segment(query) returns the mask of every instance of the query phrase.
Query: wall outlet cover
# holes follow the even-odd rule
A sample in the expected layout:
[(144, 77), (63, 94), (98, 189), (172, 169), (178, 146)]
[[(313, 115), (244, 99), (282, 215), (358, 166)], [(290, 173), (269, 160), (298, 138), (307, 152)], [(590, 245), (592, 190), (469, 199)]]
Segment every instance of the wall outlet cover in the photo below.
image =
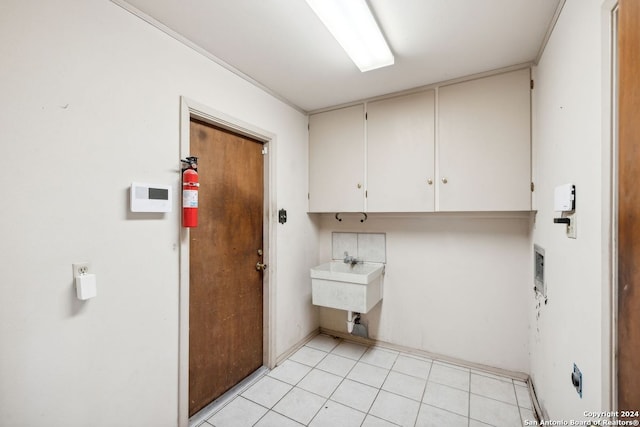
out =
[(581, 372), (575, 363), (573, 365), (573, 371), (571, 375), (571, 380), (573, 385), (580, 397), (581, 399), (582, 397), (583, 388), (583, 384), (582, 373)]
[(73, 276), (74, 280), (77, 276), (83, 275), (89, 273), (90, 269), (90, 263), (88, 262), (83, 262), (79, 263), (73, 263), (72, 266), (73, 272)]

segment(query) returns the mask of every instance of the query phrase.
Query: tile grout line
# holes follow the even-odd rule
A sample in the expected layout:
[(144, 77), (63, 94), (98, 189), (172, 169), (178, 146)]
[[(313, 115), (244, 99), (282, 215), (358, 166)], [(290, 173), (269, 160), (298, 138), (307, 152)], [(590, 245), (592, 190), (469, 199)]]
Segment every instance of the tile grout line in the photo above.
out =
[[(307, 346), (311, 349), (323, 352), (325, 354), (314, 366), (310, 366), (305, 363), (300, 362), (290, 359), (291, 355), (286, 359), (304, 366), (311, 368), (303, 377), (294, 384), (291, 384), (274, 377), (269, 377), (272, 379), (291, 386), (291, 389), (284, 394), (271, 408), (266, 408), (269, 410), (257, 421), (252, 425), (255, 425), (270, 412), (275, 412), (275, 413), (293, 421), (300, 424), (297, 420), (292, 419), (292, 418), (273, 409), (280, 402), (290, 393), (297, 388), (301, 390), (315, 395), (324, 398), (325, 402), (321, 405), (320, 410), (326, 403), (328, 399), (323, 396), (321, 396), (316, 393), (298, 387), (298, 384), (312, 372), (320, 362), (326, 358), (329, 354), (331, 353), (311, 346)], [(310, 422), (317, 416), (317, 411), (312, 418)], [(336, 348), (338, 344), (333, 347), (331, 351)], [(306, 344), (300, 348), (302, 348), (308, 345)], [(253, 402), (261, 406), (258, 402)], [(249, 399), (248, 400), (253, 401)]]
[[(355, 367), (362, 357), (371, 346), (366, 346), (362, 345), (367, 348), (358, 359), (353, 359), (343, 356), (336, 354), (334, 354), (334, 350), (341, 344), (347, 341), (341, 339), (339, 343), (331, 349), (331, 351), (327, 353), (327, 357), (329, 354), (333, 354), (337, 357), (341, 357), (352, 360), (356, 360), (356, 362), (345, 374), (340, 382), (329, 396), (329, 397), (325, 398), (325, 402), (323, 404), (310, 420), (308, 426), (316, 418), (322, 409), (329, 401), (334, 402), (357, 411), (362, 412), (357, 409), (347, 405), (345, 405), (339, 402), (331, 400), (331, 398), (335, 393), (338, 388), (343, 384), (349, 374)], [(331, 374), (336, 375), (332, 373), (318, 368), (318, 369)], [(368, 410), (365, 414), (365, 419), (368, 412)]]
[[(344, 377), (342, 382), (346, 379), (355, 383), (374, 388), (378, 390), (374, 399), (366, 414), (372, 416), (372, 417), (381, 419), (390, 423), (396, 424), (385, 418), (381, 418), (375, 415), (371, 414), (370, 410), (373, 404), (380, 393), (381, 390), (389, 394), (413, 401), (414, 402), (418, 403), (418, 412), (416, 415), (416, 422), (422, 406), (424, 404), (426, 405), (422, 400), (426, 391), (427, 382), (431, 373), (431, 368), (433, 365), (433, 360), (427, 359), (423, 359), (431, 365), (429, 368), (429, 372), (425, 381), (425, 388), (424, 388), (420, 399), (416, 399), (399, 394), (392, 391), (386, 390), (381, 387), (376, 387), (350, 378)], [(392, 372), (418, 379), (423, 380), (423, 378), (419, 376), (407, 374), (399, 371), (394, 371), (393, 369), (399, 357), (405, 353), (401, 352), (397, 352), (396, 359), (391, 367), (387, 368), (365, 362), (360, 359), (357, 361), (367, 365), (387, 370), (388, 372), (385, 378), (385, 381)], [(332, 400), (330, 396), (329, 400), (340, 404), (357, 411), (362, 412), (360, 409)], [(456, 415), (463, 416), (459, 414), (437, 406), (427, 405), (450, 413)], [(444, 384), (434, 383), (457, 390), (461, 390)], [(421, 360), (424, 358), (416, 358)], [(368, 348), (374, 348), (373, 346)]]
[(475, 393), (471, 393), (470, 391), (470, 395), (472, 394), (476, 396), (477, 396), (490, 400), (508, 405), (518, 407), (518, 408), (520, 407), (516, 404), (511, 403), (488, 396), (481, 394)]
[(520, 404), (517, 393), (515, 383), (514, 384), (512, 380), (512, 386), (516, 401), (516, 405), (518, 409), (518, 414), (520, 418), (520, 425), (524, 425), (524, 422), (521, 409), (520, 406)]
[[(341, 382), (336, 388), (329, 398), (330, 401), (332, 395), (334, 395), (336, 390), (348, 379), (347, 376), (351, 373), (358, 363), (364, 354), (372, 347), (366, 346), (367, 350), (357, 359), (355, 364), (351, 368), (343, 377)], [(368, 415), (371, 408), (377, 397), (377, 392), (376, 396), (371, 403), (365, 413), (365, 420), (367, 415)], [(357, 381), (349, 379), (351, 381), (361, 384), (370, 386), (371, 385), (361, 383)], [(359, 410), (350, 406), (344, 405), (352, 409)], [(342, 404), (342, 403), (335, 401), (334, 402)], [(357, 344), (360, 345), (362, 344)], [(340, 355), (335, 355), (338, 356)], [(345, 356), (340, 356), (343, 357)]]
[[(208, 421), (238, 398), (243, 393), (252, 387), (257, 383), (264, 377), (268, 376), (269, 371), (267, 370), (258, 377), (236, 390), (233, 395), (228, 398), (228, 401), (226, 401), (208, 415), (198, 427), (205, 423), (212, 425), (214, 425)], [(240, 383), (233, 387), (217, 399), (224, 399), (225, 395), (233, 390), (233, 388), (237, 387)], [(252, 402), (258, 404), (257, 402), (254, 402), (249, 399), (246, 399)]]
[[(383, 386), (392, 370), (392, 369), (396, 362), (398, 357), (399, 357), (399, 354), (397, 354), (393, 364), (392, 365), (388, 370), (386, 375), (381, 385), (377, 389), (379, 390), (378, 391), (367, 411), (366, 415), (368, 415), (369, 415), (372, 408), (379, 396)], [(389, 422), (393, 424), (396, 424), (392, 422), (391, 421), (384, 418), (378, 417), (379, 418)], [(371, 414), (371, 416), (376, 416), (372, 414)], [(365, 363), (367, 362), (362, 362)]]
[(422, 405), (425, 404), (424, 399), (429, 382), (429, 379), (431, 375), (433, 367), (433, 360), (432, 360), (429, 366), (429, 371), (425, 380), (425, 384), (419, 403), (418, 411), (415, 418), (414, 423), (414, 427), (417, 423), (417, 421), (419, 416), (422, 409)]
[(306, 426), (310, 425), (313, 421), (318, 415), (329, 401), (329, 398), (324, 398), (325, 400), (324, 402), (309, 421), (306, 425)]
[[(292, 387), (269, 408), (249, 398), (242, 396), (243, 393), (250, 389), (268, 374), (264, 375), (242, 389), (236, 395), (201, 424), (199, 426), (203, 427), (216, 426), (209, 421), (211, 417), (240, 397), (267, 410), (253, 425), (257, 424), (271, 412), (297, 423), (300, 423), (292, 418), (273, 409), (295, 388), (322, 398), (324, 402), (311, 418), (307, 426), (315, 420), (327, 404), (332, 402), (365, 414), (361, 426), (369, 416), (377, 419), (381, 419), (393, 424), (390, 420), (373, 415), (370, 411), (383, 390), (387, 393), (419, 403), (413, 425), (416, 425), (423, 405), (427, 405), (452, 414), (459, 415), (458, 413), (423, 402), (430, 382), (457, 390), (462, 390), (447, 384), (443, 384), (432, 380), (433, 368), (436, 360), (417, 356), (400, 351), (389, 352), (395, 355), (389, 368), (387, 368), (388, 363), (384, 359), (377, 364), (363, 360), (364, 356), (372, 350), (377, 350), (377, 346), (351, 342), (339, 337), (339, 342), (328, 351), (305, 344), (308, 349), (322, 352), (323, 356), (314, 364), (307, 359), (305, 363), (289, 358), (293, 355), (286, 359), (306, 367), (310, 370), (293, 384), (271, 376), (268, 378)], [(467, 427), (471, 425), (471, 411), (470, 399), (472, 394), (493, 401), (518, 407), (519, 422), (522, 426), (524, 407), (520, 406), (517, 390), (518, 386), (513, 378), (486, 375), (481, 371), (477, 372), (472, 369), (444, 362), (436, 364), (468, 371), (469, 384), (467, 408)], [(383, 388), (392, 372), (422, 380), (423, 377), (393, 370), (401, 356), (405, 356), (429, 362), (429, 368), (422, 391), (419, 398), (415, 399)], [(366, 411), (331, 399), (338, 389), (344, 384), (347, 379), (355, 383), (374, 388), (376, 393)], [(498, 381), (505, 382), (510, 381), (516, 404), (481, 394), (471, 392), (471, 384), (472, 374)], [(340, 379), (337, 385), (327, 397), (298, 386), (314, 369), (327, 374), (334, 375)], [(386, 373), (378, 387), (348, 377), (360, 363), (367, 366), (384, 369)], [(333, 372), (327, 371), (318, 367), (329, 355), (354, 361), (353, 366), (342, 375), (337, 375)], [(334, 352), (342, 343), (349, 343), (364, 347), (364, 349), (357, 358), (348, 357)], [(380, 351), (388, 351), (386, 347), (381, 347)]]
[[(352, 368), (343, 376), (341, 381), (336, 388), (331, 394), (328, 400), (339, 404), (362, 413), (362, 410), (331, 399), (337, 389), (347, 380), (363, 385), (377, 389), (376, 395), (364, 414), (365, 414), (365, 420), (368, 415), (377, 418), (379, 418), (370, 413), (372, 407), (380, 393), (385, 382), (391, 372), (394, 365), (401, 352), (397, 352), (394, 362), (390, 368), (386, 368), (362, 361), (362, 357), (370, 350), (376, 346), (367, 346), (360, 344), (356, 344), (366, 347), (366, 350), (362, 353), (358, 359), (351, 359), (356, 361)], [(387, 373), (380, 387), (374, 387), (371, 385), (353, 379), (347, 378), (348, 376), (359, 362), (371, 366), (387, 370)], [(347, 357), (335, 354), (337, 355), (335, 356), (347, 358)], [(398, 396), (405, 397), (395, 393), (391, 393)], [(385, 421), (389, 421), (388, 420), (381, 418)]]
[[(308, 423), (304, 424), (307, 426), (316, 418), (323, 408), (327, 403), (329, 401), (330, 397), (321, 396), (315, 393), (307, 391), (308, 390), (300, 389), (321, 397), (325, 399), (323, 403), (320, 407), (311, 418)], [(340, 342), (333, 347), (316, 365), (316, 366), (330, 354), (332, 354), (337, 347), (345, 341), (340, 338)], [(312, 372), (315, 366), (301, 379), (296, 384), (293, 388), (296, 388), (299, 383), (311, 372)], [(343, 379), (338, 385), (339, 386), (344, 380), (344, 376)], [(334, 393), (332, 392), (330, 396)]]
[(296, 423), (300, 424), (302, 424), (297, 421), (291, 418), (290, 417), (273, 410), (274, 409), (269, 409), (260, 419), (255, 422), (252, 426), (256, 426), (260, 421), (270, 413), (272, 412), (281, 416)]
[(267, 408), (259, 403), (255, 402), (250, 399), (245, 397), (248, 400), (261, 406), (266, 408), (267, 412), (258, 420), (253, 424), (254, 426), (263, 418), (270, 412), (275, 412), (275, 413), (293, 421), (298, 422), (285, 415), (278, 412), (273, 409), (281, 400), (293, 390), (296, 386), (285, 382), (273, 377), (268, 377), (274, 380), (282, 383), (292, 387), (289, 391), (288, 391), (279, 399), (273, 404), (271, 408)]

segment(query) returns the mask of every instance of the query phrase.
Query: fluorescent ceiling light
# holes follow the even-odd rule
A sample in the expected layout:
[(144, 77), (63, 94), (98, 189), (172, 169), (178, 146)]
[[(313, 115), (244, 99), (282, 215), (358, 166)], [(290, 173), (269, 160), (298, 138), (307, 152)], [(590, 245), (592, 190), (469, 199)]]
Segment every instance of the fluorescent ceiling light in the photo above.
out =
[(305, 0), (361, 71), (363, 72), (394, 64), (394, 58), (365, 0)]

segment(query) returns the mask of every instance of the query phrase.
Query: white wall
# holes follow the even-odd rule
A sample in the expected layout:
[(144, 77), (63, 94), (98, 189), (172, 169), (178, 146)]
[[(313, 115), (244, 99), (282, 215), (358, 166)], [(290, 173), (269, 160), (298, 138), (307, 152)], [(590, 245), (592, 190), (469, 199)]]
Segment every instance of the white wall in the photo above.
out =
[[(607, 236), (606, 212), (601, 179), (609, 173), (602, 155), (607, 138), (603, 138), (603, 122), (609, 114), (603, 108), (602, 76), (608, 62), (602, 53), (602, 45), (608, 43), (603, 39), (603, 0), (568, 0), (538, 66), (534, 70), (536, 84), (533, 93), (533, 143), (536, 168), (536, 201), (538, 211), (533, 235), (534, 241), (546, 250), (545, 259), (548, 304), (540, 303), (529, 294), (528, 304), (532, 326), (530, 335), (531, 357), (531, 373), (540, 403), (552, 419), (583, 419), (583, 411), (608, 410), (606, 367), (607, 337), (608, 312), (602, 297), (608, 284), (603, 278), (607, 246), (602, 236)], [(575, 183), (577, 194), (578, 236), (576, 240), (566, 238), (565, 226), (553, 223), (553, 187), (566, 183)], [(583, 373), (584, 387), (581, 400), (569, 380), (574, 361)]]
[[(128, 213), (127, 193), (131, 180), (178, 185), (180, 95), (276, 134), (277, 142), (277, 206), (288, 209), (289, 223), (277, 226), (276, 304), (277, 354), (281, 354), (318, 327), (317, 310), (311, 308), (307, 269), (317, 261), (317, 233), (306, 213), (307, 175), (307, 117), (241, 79), (110, 2), (103, 0), (63, 0), (52, 2), (29, 0), (6, 0), (0, 3), (0, 89), (3, 101), (0, 111), (1, 200), (0, 227), (0, 426), (177, 426), (179, 206), (175, 198), (172, 212), (163, 218), (139, 218)], [(98, 281), (98, 298), (82, 303), (74, 298), (71, 263), (90, 260)]]
[[(330, 215), (322, 215), (320, 222), (321, 235), (320, 262), (331, 260), (331, 231), (372, 232), (386, 232), (387, 262), (382, 302), (363, 317), (369, 324), (369, 336), (386, 342), (431, 352), (479, 364), (528, 373), (528, 322), (527, 299), (533, 292), (530, 220), (529, 215), (515, 214), (490, 217), (486, 214), (429, 214), (398, 217), (370, 214), (364, 225), (359, 222), (360, 216), (345, 216), (342, 222), (338, 222)], [(321, 308), (321, 327), (346, 332), (346, 311)]]

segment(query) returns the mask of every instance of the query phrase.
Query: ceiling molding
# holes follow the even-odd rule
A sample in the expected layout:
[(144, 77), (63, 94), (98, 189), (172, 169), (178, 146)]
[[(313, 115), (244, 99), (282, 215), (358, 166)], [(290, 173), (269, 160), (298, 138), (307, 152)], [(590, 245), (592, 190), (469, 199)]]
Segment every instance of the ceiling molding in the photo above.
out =
[(543, 54), (547, 44), (552, 34), (558, 20), (560, 16), (562, 10), (567, 0), (560, 0), (560, 1), (550, 22), (546, 33), (539, 50), (533, 63), (534, 65), (538, 64)]
[(204, 56), (218, 65), (255, 86), (294, 109), (304, 114), (308, 114), (308, 112), (298, 106), (262, 84), (241, 71), (212, 54), (201, 47), (137, 8), (128, 3), (124, 0), (109, 0), (113, 3), (146, 22), (152, 26), (168, 35), (189, 48)]
[(435, 83), (414, 88), (369, 98), (362, 99), (351, 102), (314, 110), (308, 112), (309, 115), (338, 109), (360, 104), (411, 94), (455, 84), (509, 72), (529, 68), (535, 64), (532, 62), (525, 62), (527, 63), (518, 64), (510, 66), (479, 73)]

